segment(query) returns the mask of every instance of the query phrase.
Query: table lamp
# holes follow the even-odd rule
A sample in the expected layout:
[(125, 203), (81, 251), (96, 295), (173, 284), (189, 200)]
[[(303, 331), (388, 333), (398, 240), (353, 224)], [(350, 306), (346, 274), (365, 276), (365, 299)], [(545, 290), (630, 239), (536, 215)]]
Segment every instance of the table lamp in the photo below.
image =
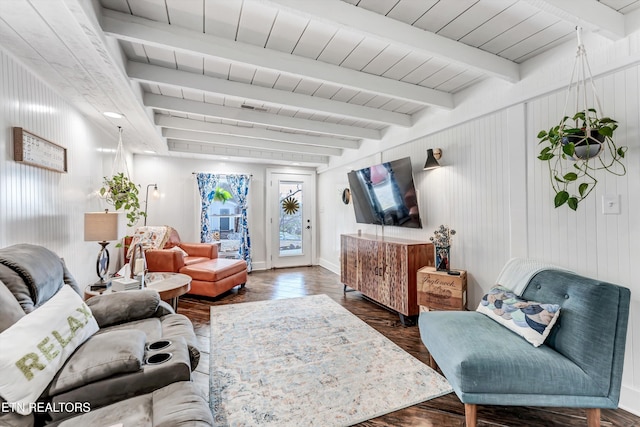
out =
[(101, 246), (97, 259), (96, 270), (99, 280), (91, 286), (95, 288), (108, 287), (108, 281), (104, 279), (107, 278), (109, 269), (110, 257), (108, 250), (106, 248), (110, 241), (117, 240), (120, 233), (119, 226), (119, 217), (118, 213), (105, 211), (103, 212), (90, 212), (84, 214), (84, 241), (97, 241)]

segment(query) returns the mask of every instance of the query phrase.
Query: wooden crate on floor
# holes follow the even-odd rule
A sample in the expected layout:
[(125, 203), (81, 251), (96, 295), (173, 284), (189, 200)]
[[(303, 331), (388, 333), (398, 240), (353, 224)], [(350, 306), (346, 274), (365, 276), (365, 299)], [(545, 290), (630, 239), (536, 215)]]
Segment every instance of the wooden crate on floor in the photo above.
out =
[(460, 272), (460, 275), (451, 275), (444, 271), (438, 271), (433, 267), (422, 267), (417, 274), (417, 291), (418, 303), (422, 309), (435, 310), (465, 310), (467, 301), (467, 288), (466, 271), (462, 270), (455, 270)]

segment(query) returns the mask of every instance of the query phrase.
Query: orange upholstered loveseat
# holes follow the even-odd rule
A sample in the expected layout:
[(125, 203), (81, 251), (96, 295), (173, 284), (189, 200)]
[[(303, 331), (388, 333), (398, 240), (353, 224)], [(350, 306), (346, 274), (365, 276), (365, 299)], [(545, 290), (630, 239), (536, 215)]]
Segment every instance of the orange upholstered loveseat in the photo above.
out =
[[(247, 279), (247, 263), (243, 260), (219, 258), (217, 245), (206, 243), (188, 243), (182, 242), (176, 230), (167, 226), (165, 236), (158, 236), (151, 246), (147, 244), (145, 251), (147, 267), (150, 272), (177, 272), (188, 275), (192, 278), (190, 294), (215, 297), (239, 285), (244, 287)], [(127, 251), (130, 245), (144, 239), (143, 235), (152, 235), (152, 241), (156, 236), (149, 230), (158, 229), (162, 227), (139, 227), (133, 237), (125, 237), (125, 247)], [(153, 246), (162, 248), (154, 250)]]

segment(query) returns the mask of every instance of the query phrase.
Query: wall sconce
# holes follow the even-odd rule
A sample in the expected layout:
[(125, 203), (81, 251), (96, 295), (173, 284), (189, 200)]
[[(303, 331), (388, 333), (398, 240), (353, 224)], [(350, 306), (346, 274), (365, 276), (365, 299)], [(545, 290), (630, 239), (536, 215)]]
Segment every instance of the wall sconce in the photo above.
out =
[(148, 184), (146, 190), (145, 203), (144, 220), (144, 224), (146, 227), (147, 221), (147, 213), (148, 203), (149, 191), (150, 187), (154, 187), (154, 190), (152, 194), (153, 198), (157, 199), (161, 196), (158, 190), (157, 184)]
[(110, 260), (110, 256), (106, 247), (110, 241), (117, 240), (120, 233), (120, 229), (119, 214), (115, 212), (109, 212), (106, 210), (103, 212), (92, 212), (84, 214), (84, 241), (97, 241), (101, 247), (97, 258), (96, 271), (100, 279), (92, 286), (96, 288), (107, 287), (109, 282), (104, 280), (108, 275)]
[(429, 170), (441, 167), (438, 161), (442, 155), (442, 150), (438, 148), (433, 149), (427, 149), (427, 158), (423, 170)]

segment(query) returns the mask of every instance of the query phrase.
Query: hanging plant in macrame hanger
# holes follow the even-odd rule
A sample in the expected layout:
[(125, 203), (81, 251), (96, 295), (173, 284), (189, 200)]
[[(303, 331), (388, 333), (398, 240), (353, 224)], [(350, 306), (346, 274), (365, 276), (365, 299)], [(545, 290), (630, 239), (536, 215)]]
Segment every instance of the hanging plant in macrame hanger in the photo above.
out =
[[(618, 122), (612, 118), (603, 116), (603, 112), (593, 80), (581, 34), (581, 27), (576, 28), (578, 46), (564, 107), (563, 116), (558, 125), (548, 130), (543, 130), (538, 133), (539, 144), (544, 144), (537, 159), (548, 162), (551, 184), (555, 194), (554, 203), (556, 208), (566, 204), (573, 210), (577, 210), (578, 204), (593, 191), (598, 182), (596, 172), (604, 170), (618, 176), (626, 175), (626, 168), (622, 162), (628, 147), (618, 147), (613, 138), (614, 132), (618, 127)], [(572, 98), (572, 92), (575, 92), (575, 113), (570, 116), (566, 115), (569, 102)], [(592, 96), (588, 96), (590, 90)]]
[(126, 215), (128, 221), (127, 226), (132, 228), (138, 221), (138, 220), (146, 215), (141, 209), (138, 197), (140, 186), (133, 183), (130, 178), (125, 156), (122, 139), (122, 128), (118, 126), (119, 134), (119, 139), (110, 177), (104, 177), (102, 188), (99, 191), (100, 196), (104, 198), (106, 202), (112, 205), (116, 211), (123, 209)]

